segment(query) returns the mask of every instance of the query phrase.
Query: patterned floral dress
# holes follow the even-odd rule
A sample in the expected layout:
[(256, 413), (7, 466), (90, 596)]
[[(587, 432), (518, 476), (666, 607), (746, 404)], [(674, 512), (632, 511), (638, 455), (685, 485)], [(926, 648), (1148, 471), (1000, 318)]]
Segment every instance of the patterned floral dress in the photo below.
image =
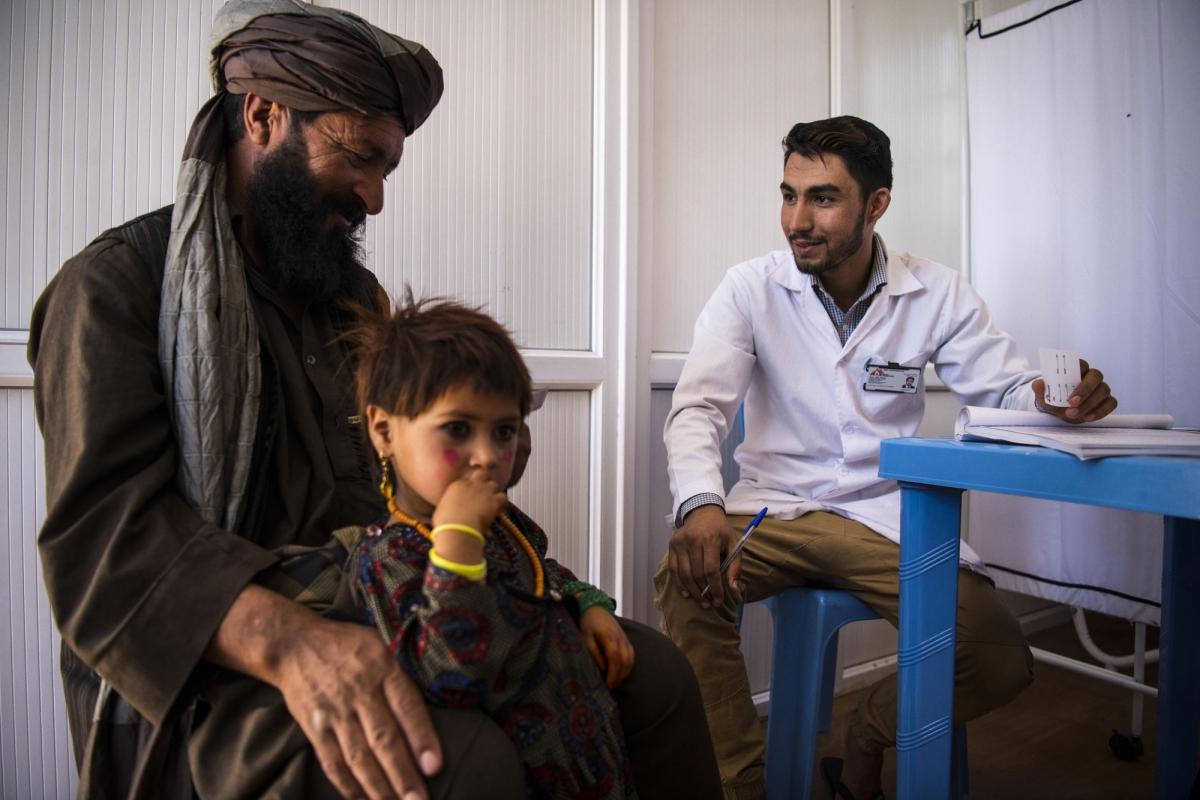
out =
[(511, 504), (505, 513), (537, 553), (545, 572), (545, 597), (534, 598), (535, 573), (528, 554), (498, 519), (489, 530), (485, 546), (486, 580), (475, 582), (431, 564), (427, 558), (431, 543), (418, 529), (405, 524), (366, 528), (351, 559), (353, 593), (368, 622), (380, 631), (405, 670), (420, 685), (431, 704), (457, 708), (481, 708), (500, 724), (517, 747), (524, 764), (529, 798), (632, 798), (636, 795), (616, 705), (584, 644), (573, 598), (562, 596), (562, 587), (576, 579), (568, 569), (545, 557), (547, 536), (530, 518)]

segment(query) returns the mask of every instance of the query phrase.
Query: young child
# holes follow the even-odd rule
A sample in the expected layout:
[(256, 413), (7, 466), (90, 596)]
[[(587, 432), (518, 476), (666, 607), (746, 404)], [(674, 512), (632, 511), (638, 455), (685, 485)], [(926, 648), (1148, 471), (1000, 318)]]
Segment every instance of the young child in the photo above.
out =
[(633, 667), (634, 649), (613, 615), (613, 600), (546, 556), (547, 535), (505, 497), (522, 425), (531, 401), (529, 372), (505, 329), (486, 315), (451, 302), (410, 302), (391, 314), (369, 319), (355, 331), (358, 397), (382, 470), (381, 490), (388, 499), (389, 518), (365, 529), (349, 562), (355, 600), (432, 703), (453, 707), (481, 707), (508, 733), (522, 756), (530, 797), (628, 798), (636, 795), (617, 708), (609, 689), (620, 685)]

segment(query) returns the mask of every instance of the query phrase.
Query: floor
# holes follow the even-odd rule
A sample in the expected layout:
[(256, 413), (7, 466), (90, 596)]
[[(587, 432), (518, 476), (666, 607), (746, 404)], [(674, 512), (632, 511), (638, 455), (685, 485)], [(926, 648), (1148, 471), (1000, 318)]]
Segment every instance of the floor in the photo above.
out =
[[(968, 724), (971, 800), (1043, 800), (1150, 798), (1153, 794), (1156, 700), (1145, 698), (1142, 739), (1146, 754), (1137, 761), (1122, 761), (1113, 756), (1107, 743), (1114, 729), (1131, 732), (1131, 691), (1038, 661), (1033, 685), (1012, 703)], [(1107, 652), (1118, 654), (1133, 652), (1133, 627), (1128, 621), (1088, 614), (1093, 640)], [(1030, 636), (1031, 645), (1075, 658), (1088, 658), (1069, 623)], [(858, 692), (836, 698), (834, 730), (857, 702)], [(894, 796), (895, 774), (894, 750), (885, 763), (884, 786), (888, 797)], [(839, 754), (840, 747), (828, 733), (819, 740), (817, 757)], [(831, 797), (827, 786), (818, 781), (811, 796), (817, 799)], [(1157, 629), (1149, 628), (1147, 648), (1156, 647)], [(1149, 664), (1146, 679), (1153, 685), (1157, 669)]]

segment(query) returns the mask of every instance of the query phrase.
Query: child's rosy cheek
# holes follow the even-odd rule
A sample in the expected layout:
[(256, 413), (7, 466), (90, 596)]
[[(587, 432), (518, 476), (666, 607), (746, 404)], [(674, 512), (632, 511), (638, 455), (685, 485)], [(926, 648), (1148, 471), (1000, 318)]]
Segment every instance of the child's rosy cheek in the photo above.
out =
[(442, 454), (444, 462), (452, 466), (459, 464), (459, 455), (457, 451), (451, 448), (443, 449), (443, 454)]
[(515, 452), (513, 448), (509, 448), (504, 450), (500, 453), (500, 457), (503, 463), (510, 464), (514, 461)]

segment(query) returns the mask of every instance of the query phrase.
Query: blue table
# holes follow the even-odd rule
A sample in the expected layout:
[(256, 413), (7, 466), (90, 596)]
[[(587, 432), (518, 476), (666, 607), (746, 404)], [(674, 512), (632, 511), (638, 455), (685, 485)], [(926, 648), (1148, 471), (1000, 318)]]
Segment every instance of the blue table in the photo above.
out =
[(949, 796), (958, 557), (962, 491), (969, 489), (1157, 513), (1165, 516), (1155, 792), (1158, 798), (1186, 798), (1196, 775), (1200, 725), (1200, 458), (1164, 457), (1124, 457), (1085, 461), (1045, 448), (936, 439), (899, 439), (882, 442), (879, 476), (900, 481), (902, 496), (900, 566), (899, 685), (897, 746), (899, 798), (944, 798)]

